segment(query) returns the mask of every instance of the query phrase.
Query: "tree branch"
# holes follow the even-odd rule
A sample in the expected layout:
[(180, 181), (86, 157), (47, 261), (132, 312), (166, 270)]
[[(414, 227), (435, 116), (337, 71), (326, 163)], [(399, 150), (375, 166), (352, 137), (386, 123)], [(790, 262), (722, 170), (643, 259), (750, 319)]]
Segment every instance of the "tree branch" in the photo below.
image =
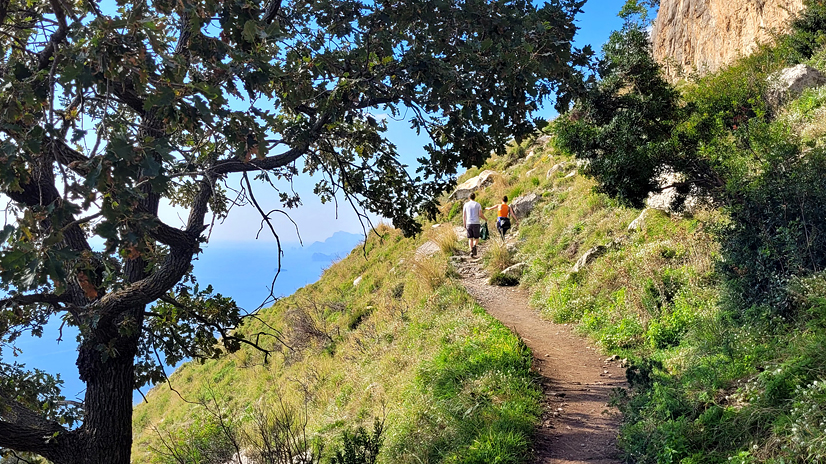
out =
[(188, 313), (194, 319), (202, 324), (215, 330), (220, 334), (223, 339), (236, 341), (242, 344), (245, 344), (263, 353), (265, 365), (269, 356), (273, 351), (262, 347), (259, 343), (261, 336), (270, 336), (276, 339), (280, 343), (292, 351), (293, 349), (276, 334), (261, 331), (255, 334), (255, 341), (251, 341), (245, 338), (237, 337), (228, 332), (229, 329), (218, 324), (211, 322), (175, 299), (167, 295), (163, 295), (160, 300), (167, 303)]
[(263, 20), (266, 24), (270, 24), (277, 16), (280, 10), (281, 4), (281, 0), (271, 0), (267, 6)]
[(92, 310), (104, 315), (109, 315), (124, 302), (128, 302), (131, 306), (148, 304), (160, 298), (188, 272), (192, 259), (192, 255), (196, 252), (198, 245), (198, 238), (206, 227), (204, 221), (208, 208), (208, 204), (213, 192), (213, 183), (209, 179), (201, 180), (201, 189), (193, 204), (188, 221), (186, 230), (182, 231), (171, 227), (161, 222), (161, 226), (154, 229), (149, 233), (155, 238), (163, 243), (170, 245), (170, 252), (157, 267), (157, 271), (148, 276), (141, 279), (116, 292), (109, 293), (93, 304), (95, 306)]
[(66, 15), (63, 7), (58, 0), (49, 0), (59, 25), (57, 30), (52, 35), (47, 45), (38, 55), (38, 65), (41, 70), (48, 68), (56, 50), (59, 44), (65, 40), (68, 32), (68, 25), (66, 19)]
[(70, 299), (65, 295), (45, 294), (36, 294), (22, 295), (18, 294), (4, 299), (0, 299), (0, 308), (5, 308), (10, 306), (21, 305), (44, 304), (48, 304), (58, 309), (60, 304), (66, 304), (71, 303)]
[(88, 169), (81, 166), (89, 161), (89, 158), (70, 147), (62, 140), (51, 138), (47, 138), (46, 141), (51, 147), (51, 151), (52, 155), (57, 162), (67, 167), (80, 175), (85, 176), (88, 174)]
[(265, 171), (288, 165), (307, 153), (309, 146), (305, 144), (278, 155), (260, 159), (250, 160), (248, 163), (241, 160), (227, 160), (216, 163), (209, 171), (213, 174), (220, 175), (230, 173), (235, 173), (255, 171)]
[(9, 448), (21, 452), (32, 452), (52, 460), (65, 446), (65, 437), (70, 437), (72, 434), (56, 422), (47, 420), (4, 394), (0, 392), (0, 448)]
[(191, 248), (197, 244), (198, 234), (192, 234), (182, 230), (170, 226), (158, 219), (155, 227), (147, 232), (151, 238), (171, 247), (180, 248)]

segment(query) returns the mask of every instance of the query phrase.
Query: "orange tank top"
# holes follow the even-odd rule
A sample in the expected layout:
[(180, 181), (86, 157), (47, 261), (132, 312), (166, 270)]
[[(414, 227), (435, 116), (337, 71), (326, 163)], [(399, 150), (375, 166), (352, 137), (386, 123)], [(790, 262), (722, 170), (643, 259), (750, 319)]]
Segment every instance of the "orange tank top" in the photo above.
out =
[(508, 217), (509, 211), (509, 207), (506, 203), (502, 203), (504, 204), (499, 205), (498, 213), (498, 217)]

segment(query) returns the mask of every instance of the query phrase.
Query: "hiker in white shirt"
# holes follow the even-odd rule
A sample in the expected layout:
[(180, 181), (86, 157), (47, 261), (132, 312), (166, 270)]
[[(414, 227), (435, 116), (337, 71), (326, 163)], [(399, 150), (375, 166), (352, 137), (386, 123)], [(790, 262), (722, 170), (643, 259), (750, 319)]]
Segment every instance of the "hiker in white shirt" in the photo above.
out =
[(467, 232), (468, 241), (471, 257), (476, 257), (478, 241), (480, 237), (481, 224), (481, 220), (487, 221), (480, 204), (475, 201), (476, 195), (472, 192), (469, 197), (469, 201), (465, 203), (462, 214), (463, 220), (463, 224)]

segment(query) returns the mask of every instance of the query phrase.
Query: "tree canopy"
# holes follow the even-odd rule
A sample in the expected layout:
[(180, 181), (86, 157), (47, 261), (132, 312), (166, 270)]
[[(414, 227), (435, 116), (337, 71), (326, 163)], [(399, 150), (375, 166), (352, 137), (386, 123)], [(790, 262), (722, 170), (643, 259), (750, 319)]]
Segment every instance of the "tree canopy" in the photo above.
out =
[[(53, 317), (79, 329), (77, 366), (87, 387), (83, 404), (65, 403), (56, 382), (45, 372), (28, 372), (20, 366), (0, 362), (0, 448), (37, 454), (57, 463), (128, 463), (131, 440), (131, 396), (133, 389), (163, 378), (162, 364), (188, 358), (210, 358), (249, 342), (267, 350), (259, 337), (244, 337), (231, 330), (245, 319), (233, 300), (198, 286), (190, 275), (192, 258), (200, 252), (210, 219), (225, 217), (236, 195), (255, 204), (278, 239), (269, 219), (275, 209), (300, 206), (300, 199), (288, 186), (297, 175), (317, 175), (316, 193), (324, 201), (339, 195), (357, 209), (382, 215), (409, 234), (418, 230), (415, 214), (434, 211), (433, 196), (441, 192), (460, 167), (477, 164), (512, 137), (520, 138), (536, 129), (531, 113), (553, 95), (559, 109), (567, 108), (591, 50), (573, 50), (574, 19), (583, 1), (553, 0), (538, 8), (528, 1), (487, 0), (362, 1), (206, 0), (116, 2), (44, 0), (0, 0), (0, 191), (8, 198), (7, 223), (0, 234), (0, 275), (6, 296), (0, 303), (0, 350), (7, 357), (22, 332), (39, 333)], [(412, 127), (431, 138), (417, 174), (410, 174), (399, 160), (399, 150), (386, 136), (386, 124), (376, 113), (407, 119)], [(157, 217), (162, 200), (190, 211), (184, 227), (174, 227)], [(264, 185), (278, 190), (281, 205), (261, 205), (252, 190)]]

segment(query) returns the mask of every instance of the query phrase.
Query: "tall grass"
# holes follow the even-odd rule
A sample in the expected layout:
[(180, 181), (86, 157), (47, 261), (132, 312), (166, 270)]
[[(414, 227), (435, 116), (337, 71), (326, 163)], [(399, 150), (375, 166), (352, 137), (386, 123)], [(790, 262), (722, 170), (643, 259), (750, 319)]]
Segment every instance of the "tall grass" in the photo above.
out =
[(319, 282), (303, 288), (263, 312), (240, 331), (278, 333), (280, 338), (266, 338), (271, 352), (265, 365), (262, 353), (244, 348), (232, 357), (181, 366), (170, 378), (176, 393), (161, 384), (146, 395), (150, 403), (137, 406), (134, 416), (134, 454), (136, 462), (153, 462), (152, 450), (161, 446), (153, 429), (161, 427), (176, 436), (189, 436), (198, 406), (186, 403), (200, 397), (208, 385), (225, 402), (225, 411), (232, 411), (243, 430), (254, 429), (252, 407), (259, 402), (283, 401), (285, 407), (306, 411), (308, 440), (327, 444), (324, 460), (331, 457), (343, 432), (369, 426), (376, 417), (384, 418), (383, 444), (378, 463), (461, 462), (518, 462), (525, 462), (531, 432), (538, 413), (540, 394), (530, 375), (530, 355), (517, 337), (483, 312), (462, 289), (446, 276), (448, 268), (444, 254), (418, 259), (414, 256), (418, 240), (403, 238), (399, 232), (383, 224), (376, 227), (382, 237), (372, 234), (365, 246), (328, 268)]
[(459, 248), (458, 243), (459, 237), (454, 228), (449, 224), (442, 224), (437, 228), (433, 237), (433, 241), (437, 244), (439, 248), (445, 255), (450, 256), (454, 254)]
[(483, 259), (489, 272), (493, 274), (500, 272), (515, 263), (506, 244), (499, 236), (498, 232), (495, 229), (491, 231), (491, 238), (488, 242), (488, 245)]

